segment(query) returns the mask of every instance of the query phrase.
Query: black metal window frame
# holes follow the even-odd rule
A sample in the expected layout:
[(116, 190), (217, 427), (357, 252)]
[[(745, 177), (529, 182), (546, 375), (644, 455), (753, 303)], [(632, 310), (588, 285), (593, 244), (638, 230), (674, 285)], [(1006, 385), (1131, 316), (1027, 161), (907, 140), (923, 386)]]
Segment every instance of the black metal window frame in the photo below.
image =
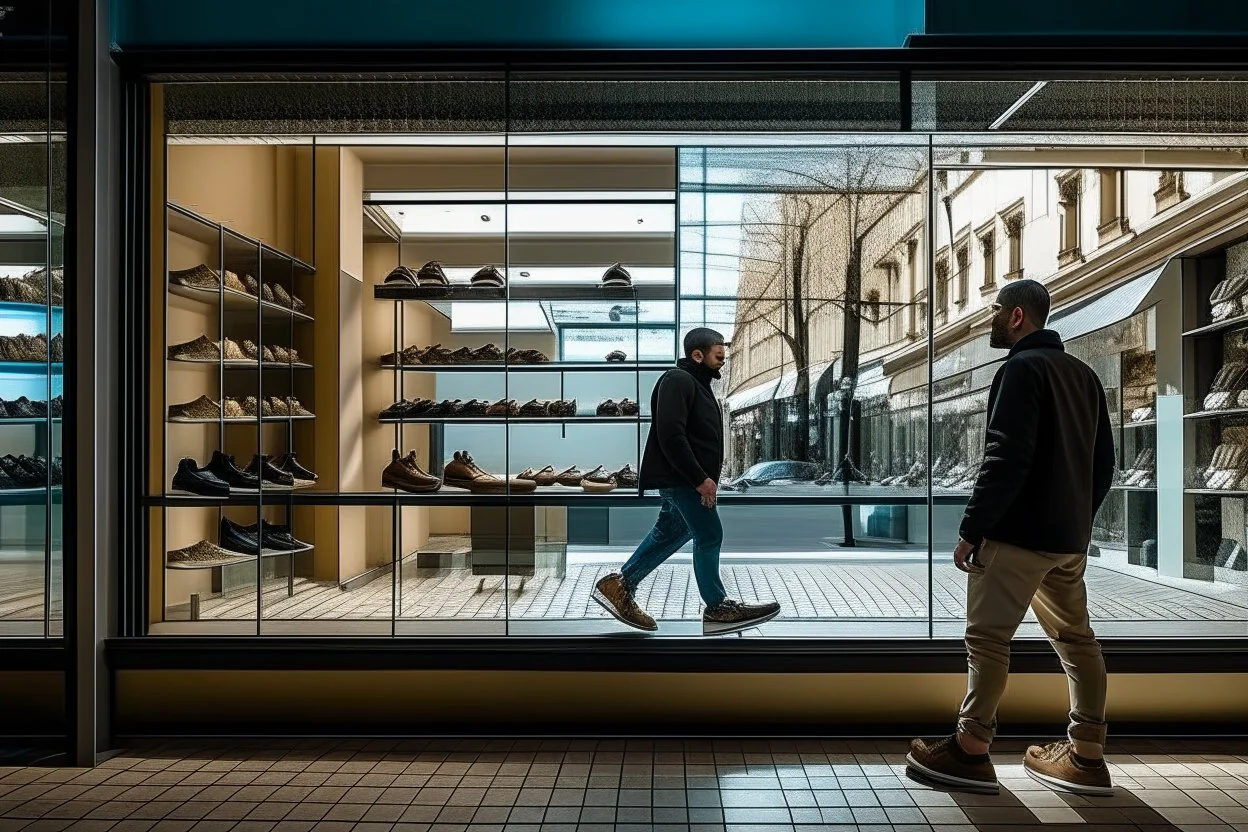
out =
[[(113, 669), (359, 669), (590, 670), (684, 672), (882, 672), (947, 673), (965, 669), (965, 649), (959, 639), (885, 640), (859, 639), (617, 639), (605, 637), (281, 637), (147, 636), (146, 456), (147, 406), (147, 290), (150, 140), (149, 85), (155, 81), (225, 81), (271, 74), (310, 75), (457, 70), (499, 72), (683, 72), (730, 77), (801, 73), (899, 82), (900, 132), (911, 130), (911, 90), (914, 77), (974, 80), (1119, 77), (1126, 73), (1248, 73), (1240, 42), (1234, 38), (1021, 39), (912, 38), (907, 50), (699, 51), (543, 51), (306, 49), (135, 50), (114, 55), (122, 71), (124, 204), (124, 291), (129, 304), (121, 349), (125, 435), (118, 438), (125, 462), (117, 474), (123, 500), (118, 637), (105, 642)], [(1238, 638), (1112, 639), (1103, 644), (1109, 669), (1116, 673), (1248, 672), (1248, 635)], [(1046, 642), (1029, 641), (1016, 644), (1012, 668), (1017, 672), (1053, 671), (1061, 668)]]

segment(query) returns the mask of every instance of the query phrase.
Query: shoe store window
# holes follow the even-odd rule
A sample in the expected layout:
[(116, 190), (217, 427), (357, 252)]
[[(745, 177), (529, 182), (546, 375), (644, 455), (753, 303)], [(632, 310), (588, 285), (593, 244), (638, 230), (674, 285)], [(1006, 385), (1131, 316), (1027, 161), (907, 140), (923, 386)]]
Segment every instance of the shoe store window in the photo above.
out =
[[(243, 84), (158, 84), (152, 100), (167, 139), (153, 171), (166, 196), (150, 219), (164, 256), (146, 277), (152, 301), (147, 522), (151, 634), (612, 635), (620, 626), (593, 603), (590, 590), (631, 555), (655, 521), (658, 496), (638, 491), (638, 467), (652, 421), (651, 392), (691, 327), (708, 325), (724, 334), (730, 359), (713, 386), (725, 427), (721, 573), (730, 596), (782, 604), (761, 636), (957, 638), (965, 614), (963, 581), (948, 557), (984, 450), (988, 390), (1002, 353), (989, 347), (985, 328), (997, 286), (1026, 275), (1052, 285), (1052, 325), (1101, 378), (1111, 402), (1120, 473), (1097, 519), (1089, 570), (1095, 625), (1106, 636), (1239, 633), (1248, 617), (1239, 454), (1239, 324), (1247, 311), (1226, 197), (1248, 186), (1248, 167), (1213, 148), (1210, 170), (1184, 169), (1185, 201), (1170, 210), (1221, 225), (1197, 231), (1157, 215), (1137, 146), (1103, 136), (994, 137), (900, 134), (882, 101), (898, 91), (885, 82), (820, 82), (794, 98), (783, 81), (669, 84), (659, 81), (478, 75), (394, 81), (274, 82)], [(666, 636), (701, 634), (701, 603), (685, 547), (645, 580), (635, 599)], [(1099, 215), (1107, 165), (1115, 165), (1120, 226), (1140, 235), (1128, 269), (1120, 266), (1124, 234), (1105, 239), (1071, 225)], [(1177, 488), (1194, 521), (1167, 510), (1164, 488)], [(351, 117), (307, 119), (313, 101)], [(1228, 239), (1218, 255), (1199, 242), (1216, 233)], [(1055, 169), (1067, 179), (1098, 187), (1056, 187)]]
[(45, 67), (42, 72), (0, 73), (0, 637), (54, 638), (62, 635), (63, 492), (64, 486), (62, 454), (65, 413), (64, 371), (67, 349), (64, 327), (65, 287), (64, 259), (66, 170), (65, 87), (64, 77), (50, 76)]

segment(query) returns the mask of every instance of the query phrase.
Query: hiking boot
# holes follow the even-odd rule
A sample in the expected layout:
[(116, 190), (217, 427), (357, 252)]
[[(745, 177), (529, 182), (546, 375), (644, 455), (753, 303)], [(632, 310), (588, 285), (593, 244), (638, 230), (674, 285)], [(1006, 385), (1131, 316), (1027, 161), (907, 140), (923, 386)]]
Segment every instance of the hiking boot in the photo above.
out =
[(416, 463), (414, 450), (408, 457), (401, 457), (395, 448), (392, 452), (392, 462), (382, 471), (382, 485), (386, 488), (392, 488), (411, 493), (426, 493), (436, 491), (441, 487), (442, 481), (422, 470)]
[(1041, 746), (1032, 746), (1027, 749), (1023, 763), (1026, 773), (1034, 779), (1051, 787), (1078, 794), (1093, 795), (1111, 795), (1114, 790), (1109, 770), (1103, 759), (1094, 761), (1080, 758), (1074, 753), (1072, 742), (1065, 740)]
[(706, 608), (703, 617), (703, 635), (715, 635), (736, 632), (760, 625), (776, 617), (780, 610), (780, 605), (775, 602), (759, 604), (747, 604), (727, 599), (714, 606)]
[(912, 740), (907, 760), (907, 772), (916, 779), (950, 789), (989, 794), (998, 794), (999, 783), (989, 755), (970, 755), (961, 749), (955, 735), (931, 742), (921, 739)]
[(616, 619), (622, 623), (640, 630), (651, 632), (658, 630), (658, 626), (654, 619), (649, 615), (636, 603), (633, 593), (628, 589), (620, 573), (612, 573), (599, 580), (595, 585), (591, 598)]

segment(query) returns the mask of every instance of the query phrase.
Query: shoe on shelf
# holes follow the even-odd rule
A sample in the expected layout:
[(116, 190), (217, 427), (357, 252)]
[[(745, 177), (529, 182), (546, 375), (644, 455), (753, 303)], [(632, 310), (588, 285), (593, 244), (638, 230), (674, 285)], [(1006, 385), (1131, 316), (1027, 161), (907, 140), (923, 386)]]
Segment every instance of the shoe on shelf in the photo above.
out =
[(458, 415), (465, 417), (478, 417), (487, 415), (489, 403), (487, 401), (473, 399), (463, 404), (462, 409)]
[(477, 466), (469, 452), (464, 450), (454, 452), (452, 461), (448, 462), (444, 470), (444, 480), (447, 485), (465, 488), (474, 493), (503, 493), (509, 489), (513, 492), (530, 492), (536, 488), (536, 482), (532, 480), (514, 478), (510, 479), (489, 473)]
[(907, 758), (907, 773), (914, 779), (934, 785), (955, 790), (987, 794), (998, 794), (1000, 788), (996, 773), (989, 755), (970, 755), (960, 748), (956, 736), (952, 735), (933, 741), (918, 739), (912, 740)]
[(398, 450), (393, 449), (391, 463), (383, 470), (381, 479), (383, 487), (396, 489), (411, 493), (428, 493), (441, 489), (442, 481), (421, 469), (416, 460), (415, 451), (410, 452), (408, 456), (401, 457)]
[(505, 417), (511, 417), (519, 415), (519, 408), (515, 400), (505, 399), (489, 405), (486, 409), (486, 416)]
[(167, 552), (166, 563), (171, 564), (205, 564), (223, 562), (239, 562), (244, 559), (239, 552), (231, 551), (220, 547), (206, 540), (202, 540), (189, 546)]
[(607, 362), (623, 362), (627, 360), (627, 355), (625, 351), (616, 349), (610, 352), (604, 357)]
[(450, 358), (452, 351), (443, 347), (439, 344), (435, 344), (423, 352), (420, 356), (419, 363), (429, 365), (446, 365), (451, 363)]
[(420, 415), (432, 418), (446, 418), (461, 415), (463, 406), (461, 400), (444, 400), (433, 405)]
[(253, 276), (245, 273), (242, 277), (242, 282), (244, 287), (244, 291), (248, 294), (258, 298), (261, 297), (261, 288), (258, 280)]
[[(38, 418), (44, 415), (40, 407), (43, 403), (33, 401), (22, 395), (18, 399), (2, 403), (5, 414), (8, 418), (21, 418), (25, 419)], [(59, 415), (54, 404), (54, 416)]]
[(429, 288), (444, 287), (449, 286), (449, 281), (445, 273), (441, 262), (436, 260), (427, 262), (417, 273), (417, 278), (420, 286)]
[(620, 409), (623, 416), (635, 416), (639, 415), (639, 405), (638, 403), (627, 398), (620, 400), (619, 405)]
[(620, 469), (612, 473), (612, 475), (621, 487), (630, 488), (637, 488), (639, 483), (638, 472), (632, 468), (631, 464), (627, 464)]
[(716, 635), (736, 632), (758, 626), (776, 617), (780, 611), (780, 605), (774, 601), (760, 604), (747, 604), (731, 600), (725, 600), (712, 607), (705, 608), (703, 616), (703, 635)]
[(399, 265), (386, 276), (383, 282), (389, 285), (405, 285), (418, 286), (418, 281), (416, 274), (408, 267), (403, 265)]
[(490, 343), (471, 351), (469, 360), (473, 363), (486, 363), (491, 364), (503, 362), (504, 354), (495, 344)]
[(199, 467), (195, 459), (187, 457), (180, 460), (172, 480), (172, 487), (175, 491), (179, 491), (199, 496), (216, 497), (227, 497), (231, 494), (229, 484), (215, 475), (211, 470)]
[(246, 526), (236, 526), (241, 532), (250, 536), (259, 536), (262, 549), (295, 552), (305, 551), (314, 548), (311, 544), (300, 540), (293, 536), (290, 526), (274, 524), (262, 519), (256, 523)]
[(623, 416), (622, 407), (613, 400), (609, 399), (600, 403), (596, 409), (596, 414), (601, 417), (618, 417)]
[(263, 487), (273, 488), (290, 489), (294, 488), (295, 483), (292, 475), (276, 467), (271, 461), (270, 456), (256, 454), (245, 470), (247, 473), (260, 478)]
[(631, 287), (632, 283), (631, 275), (627, 269), (618, 262), (605, 269), (601, 282), (604, 288), (624, 288)]
[(658, 626), (654, 619), (637, 604), (633, 594), (625, 585), (622, 576), (618, 573), (612, 573), (597, 581), (590, 597), (612, 616), (622, 623), (639, 630), (650, 632), (657, 631)]
[(557, 483), (555, 469), (551, 465), (547, 465), (540, 469), (528, 468), (520, 474), (516, 476), (521, 479), (531, 480), (536, 483), (539, 488), (554, 485)]
[(617, 487), (618, 483), (613, 474), (607, 471), (600, 465), (584, 475), (580, 483), (581, 488), (586, 492), (605, 493), (612, 491)]
[(454, 365), (471, 363), (472, 359), (473, 349), (466, 347), (461, 347), (449, 353), (446, 363)]
[(190, 268), (179, 270), (170, 270), (169, 275), (170, 283), (192, 288), (217, 290), (221, 285), (221, 280), (216, 271), (205, 264), (201, 264)]
[(569, 487), (579, 487), (581, 482), (585, 475), (576, 465), (555, 474), (554, 479), (557, 484)]
[[(168, 420), (173, 421), (192, 421), (217, 420), (222, 418), (222, 406), (206, 395), (202, 395), (193, 401), (184, 403), (169, 405), (168, 410)], [(225, 418), (233, 418), (227, 413)]]
[(255, 492), (260, 489), (260, 481), (257, 475), (239, 468), (232, 456), (228, 456), (219, 450), (214, 452), (209, 462), (205, 469), (233, 489), (242, 491)]
[[(283, 400), (289, 415), (299, 417), (314, 417), (313, 413), (305, 408), (298, 399), (292, 396), (288, 396)], [(273, 401), (283, 401), (274, 397)]]
[(1080, 758), (1075, 754), (1072, 744), (1069, 739), (1041, 746), (1032, 746), (1027, 749), (1023, 763), (1024, 769), (1030, 777), (1051, 787), (1076, 794), (1104, 796), (1114, 794), (1114, 789), (1110, 773), (1104, 760), (1088, 760)]
[(549, 359), (545, 354), (538, 350), (534, 349), (518, 349), (513, 347), (507, 349), (505, 355), (505, 362), (512, 364), (533, 364), (548, 363)]
[(500, 289), (504, 288), (506, 281), (499, 269), (492, 265), (487, 265), (478, 270), (471, 278), (470, 282), (474, 288), (489, 289)]
[(237, 553), (255, 556), (259, 554), (263, 548), (258, 534), (245, 532), (242, 527), (223, 517), (219, 521), (218, 538), (218, 544), (221, 548)]
[(280, 283), (275, 282), (271, 284), (274, 297), (277, 304), (278, 305), (288, 309), (293, 309), (293, 303), (291, 295), (287, 291)]
[(243, 282), (236, 273), (226, 270), (224, 273), (224, 285), (226, 289), (242, 293), (247, 293), (246, 287)]
[(545, 417), (551, 415), (549, 409), (549, 403), (541, 400), (534, 399), (519, 406), (518, 415), (522, 417)]
[(319, 480), (319, 476), (314, 472), (306, 468), (299, 463), (294, 452), (277, 455), (272, 462), (276, 467), (292, 476), (295, 482), (295, 487), (309, 487)]
[(577, 406), (577, 400), (573, 399), (569, 400), (560, 399), (549, 403), (548, 407), (549, 415), (553, 417), (567, 418), (576, 416)]

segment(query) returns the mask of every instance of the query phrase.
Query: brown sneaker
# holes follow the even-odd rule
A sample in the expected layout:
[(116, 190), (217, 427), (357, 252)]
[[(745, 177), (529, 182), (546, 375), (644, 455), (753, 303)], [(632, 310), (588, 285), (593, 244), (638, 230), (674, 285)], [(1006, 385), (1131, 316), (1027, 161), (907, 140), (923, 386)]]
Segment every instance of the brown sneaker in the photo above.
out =
[(628, 590), (620, 573), (611, 573), (597, 582), (590, 597), (620, 622), (640, 630), (652, 632), (657, 630), (658, 626), (654, 619), (637, 604), (632, 593)]
[(930, 742), (920, 739), (912, 740), (907, 760), (907, 772), (912, 778), (950, 789), (996, 795), (999, 791), (999, 783), (989, 755), (971, 756), (961, 751), (954, 735)]
[(1041, 746), (1032, 746), (1027, 749), (1023, 762), (1026, 773), (1034, 779), (1051, 787), (1078, 794), (1093, 795), (1111, 795), (1114, 791), (1108, 767), (1102, 759), (1091, 765), (1091, 761), (1076, 759), (1071, 741), (1065, 740)]
[(416, 463), (414, 451), (406, 457), (401, 457), (397, 449), (392, 450), (392, 461), (382, 472), (382, 486), (413, 493), (426, 493), (436, 491), (442, 486), (441, 480), (423, 471)]
[(467, 489), (475, 493), (504, 493), (510, 485), (511, 492), (529, 492), (535, 490), (537, 483), (533, 480), (514, 478), (510, 479), (487, 472), (477, 465), (468, 451), (455, 451), (451, 462), (447, 463), (444, 470), (444, 480), (446, 484)]

